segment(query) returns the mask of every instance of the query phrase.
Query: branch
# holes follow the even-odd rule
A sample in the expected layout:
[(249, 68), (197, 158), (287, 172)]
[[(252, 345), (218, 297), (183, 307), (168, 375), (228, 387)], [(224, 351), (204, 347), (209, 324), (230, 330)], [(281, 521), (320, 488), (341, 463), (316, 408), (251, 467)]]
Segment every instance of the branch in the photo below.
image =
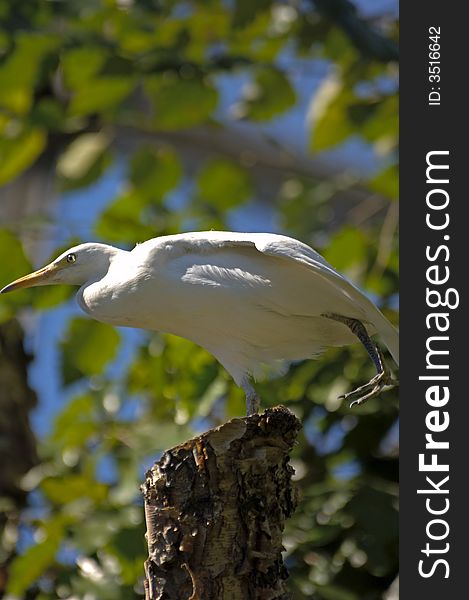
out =
[(352, 167), (349, 162), (338, 163), (337, 158), (333, 162), (326, 158), (311, 156), (297, 148), (291, 147), (283, 140), (267, 136), (254, 126), (238, 122), (234, 124), (223, 122), (217, 125), (209, 124), (188, 129), (176, 130), (146, 131), (133, 126), (119, 125), (115, 128), (115, 147), (126, 154), (144, 141), (153, 142), (166, 142), (175, 146), (181, 154), (190, 156), (193, 161), (202, 162), (210, 155), (223, 155), (228, 156), (253, 170), (267, 170), (270, 176), (278, 172), (280, 177), (287, 175), (322, 179), (329, 179)]
[[(153, 144), (166, 143), (174, 147), (183, 161), (188, 176), (193, 176), (209, 157), (226, 156), (248, 169), (252, 177), (256, 198), (269, 204), (273, 204), (278, 195), (278, 190), (287, 177), (298, 177), (313, 181), (330, 181), (339, 178), (350, 181), (343, 186), (349, 208), (370, 197), (365, 175), (353, 163), (353, 155), (339, 159), (335, 154), (333, 159), (327, 157), (306, 154), (302, 149), (290, 146), (283, 140), (267, 136), (254, 127), (244, 123), (229, 124), (225, 122), (217, 126), (209, 124), (185, 130), (167, 131), (148, 131), (125, 125), (118, 125), (111, 133), (114, 137), (113, 146), (119, 155), (128, 156), (141, 144), (145, 142)], [(378, 194), (372, 193), (377, 205), (387, 205), (389, 200)]]
[(290, 411), (281, 406), (248, 417), (235, 419), (164, 453), (162, 457), (147, 473), (142, 489), (144, 495), (149, 557), (145, 564), (145, 580), (146, 600), (217, 600), (224, 597), (233, 600), (288, 600), (290, 596), (285, 586), (287, 572), (282, 559), (282, 535), (285, 521), (294, 511), (298, 500), (291, 479), (294, 470), (289, 464), (289, 455), (301, 424)]
[(365, 56), (385, 63), (399, 60), (399, 52), (397, 44), (392, 40), (382, 35), (371, 27), (365, 20), (360, 17), (356, 8), (350, 0), (314, 0), (313, 2), (320, 14), (331, 21), (345, 32), (352, 44)]

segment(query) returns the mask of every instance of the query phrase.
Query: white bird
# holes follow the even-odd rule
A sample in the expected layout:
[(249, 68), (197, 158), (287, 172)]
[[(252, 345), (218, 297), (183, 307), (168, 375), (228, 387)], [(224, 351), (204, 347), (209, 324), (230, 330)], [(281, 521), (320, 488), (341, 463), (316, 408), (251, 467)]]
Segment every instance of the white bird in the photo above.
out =
[(371, 300), (330, 266), (324, 258), (310, 247), (292, 238), (276, 234), (208, 231), (158, 237), (147, 241), (128, 251), (97, 243), (84, 243), (69, 249), (48, 265), (7, 285), (0, 293), (33, 286), (56, 284), (69, 284), (81, 286), (77, 294), (78, 305), (95, 320), (115, 325), (161, 331), (186, 338), (205, 348), (220, 362), (245, 392), (248, 415), (258, 410), (260, 402), (251, 383), (262, 371), (263, 366), (313, 357), (329, 346), (341, 346), (361, 341), (374, 363), (378, 374), (369, 382), (343, 397), (359, 404), (377, 395), (385, 388), (396, 384), (385, 364), (380, 351), (368, 336), (378, 333), (398, 365), (399, 359), (398, 333)]

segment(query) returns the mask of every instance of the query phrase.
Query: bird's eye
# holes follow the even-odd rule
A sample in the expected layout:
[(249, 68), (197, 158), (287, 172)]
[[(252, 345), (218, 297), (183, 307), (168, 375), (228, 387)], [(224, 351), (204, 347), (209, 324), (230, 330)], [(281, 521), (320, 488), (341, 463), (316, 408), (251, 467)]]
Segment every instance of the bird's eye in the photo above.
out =
[(69, 263), (75, 263), (76, 261), (76, 255), (72, 253), (66, 256), (66, 261)]

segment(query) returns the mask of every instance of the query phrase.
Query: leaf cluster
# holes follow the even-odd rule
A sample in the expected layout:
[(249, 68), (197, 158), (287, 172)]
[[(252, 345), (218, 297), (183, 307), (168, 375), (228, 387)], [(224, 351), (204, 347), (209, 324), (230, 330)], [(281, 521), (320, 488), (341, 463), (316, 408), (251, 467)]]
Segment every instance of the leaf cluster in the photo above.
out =
[[(119, 191), (101, 212), (94, 226), (94, 237), (126, 247), (157, 235), (192, 229), (230, 228), (241, 214), (248, 229), (260, 192), (274, 175), (281, 181), (269, 206), (263, 206), (280, 230), (315, 246), (337, 268), (370, 292), (392, 321), (397, 322), (398, 257), (397, 252), (397, 71), (393, 53), (372, 52), (380, 40), (390, 49), (397, 39), (397, 21), (387, 14), (375, 22), (361, 18), (348, 2), (334, 2), (335, 10), (324, 10), (324, 3), (237, 0), (197, 2), (161, 0), (56, 2), (0, 0), (0, 185), (13, 183), (52, 156), (55, 186), (63, 193), (86, 193), (120, 164), (123, 181)], [(142, 566), (145, 555), (143, 512), (138, 486), (145, 471), (164, 449), (244, 411), (244, 396), (209, 353), (182, 339), (158, 334), (132, 334), (75, 316), (68, 321), (57, 346), (57, 384), (64, 402), (47, 435), (38, 442), (42, 462), (21, 482), (30, 492), (30, 508), (22, 515), (18, 554), (9, 567), (9, 593), (20, 598), (73, 598), (126, 600), (141, 597)], [(395, 391), (352, 411), (337, 399), (340, 394), (372, 377), (373, 367), (360, 346), (328, 350), (322, 358), (293, 365), (283, 377), (257, 384), (265, 407), (285, 402), (305, 424), (293, 457), (302, 501), (285, 534), (286, 560), (295, 599), (336, 600), (380, 599), (397, 574), (397, 399)], [(185, 140), (201, 128), (215, 133), (230, 124), (255, 127), (260, 137), (291, 119), (303, 119), (307, 151), (329, 157), (339, 150), (360, 148), (372, 153), (379, 168), (365, 181), (369, 194), (354, 200), (358, 179), (350, 172), (326, 179), (282, 172), (260, 177), (255, 153), (249, 147), (238, 155), (200, 147), (195, 161)], [(71, 290), (51, 286), (8, 295), (0, 302), (0, 320), (9, 319), (30, 307), (39, 311), (51, 310), (70, 299)], [(8, 282), (32, 269), (17, 235), (4, 227), (0, 231), (3, 281)], [(225, 110), (224, 93), (236, 90), (232, 114)], [(120, 150), (137, 130), (139, 135), (122, 160)], [(304, 88), (315, 92), (305, 101)]]

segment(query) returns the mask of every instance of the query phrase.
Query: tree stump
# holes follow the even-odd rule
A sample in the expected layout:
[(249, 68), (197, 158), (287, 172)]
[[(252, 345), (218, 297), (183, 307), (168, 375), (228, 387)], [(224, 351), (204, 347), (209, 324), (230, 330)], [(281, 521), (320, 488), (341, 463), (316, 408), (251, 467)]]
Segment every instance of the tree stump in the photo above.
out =
[(145, 564), (145, 586), (146, 600), (287, 600), (290, 596), (284, 583), (288, 575), (282, 559), (282, 535), (285, 520), (293, 513), (297, 503), (297, 495), (291, 480), (294, 470), (289, 464), (289, 455), (300, 427), (298, 419), (284, 407), (280, 406), (245, 418), (238, 418), (165, 452), (162, 457), (147, 473), (142, 489), (144, 496), (149, 556)]

